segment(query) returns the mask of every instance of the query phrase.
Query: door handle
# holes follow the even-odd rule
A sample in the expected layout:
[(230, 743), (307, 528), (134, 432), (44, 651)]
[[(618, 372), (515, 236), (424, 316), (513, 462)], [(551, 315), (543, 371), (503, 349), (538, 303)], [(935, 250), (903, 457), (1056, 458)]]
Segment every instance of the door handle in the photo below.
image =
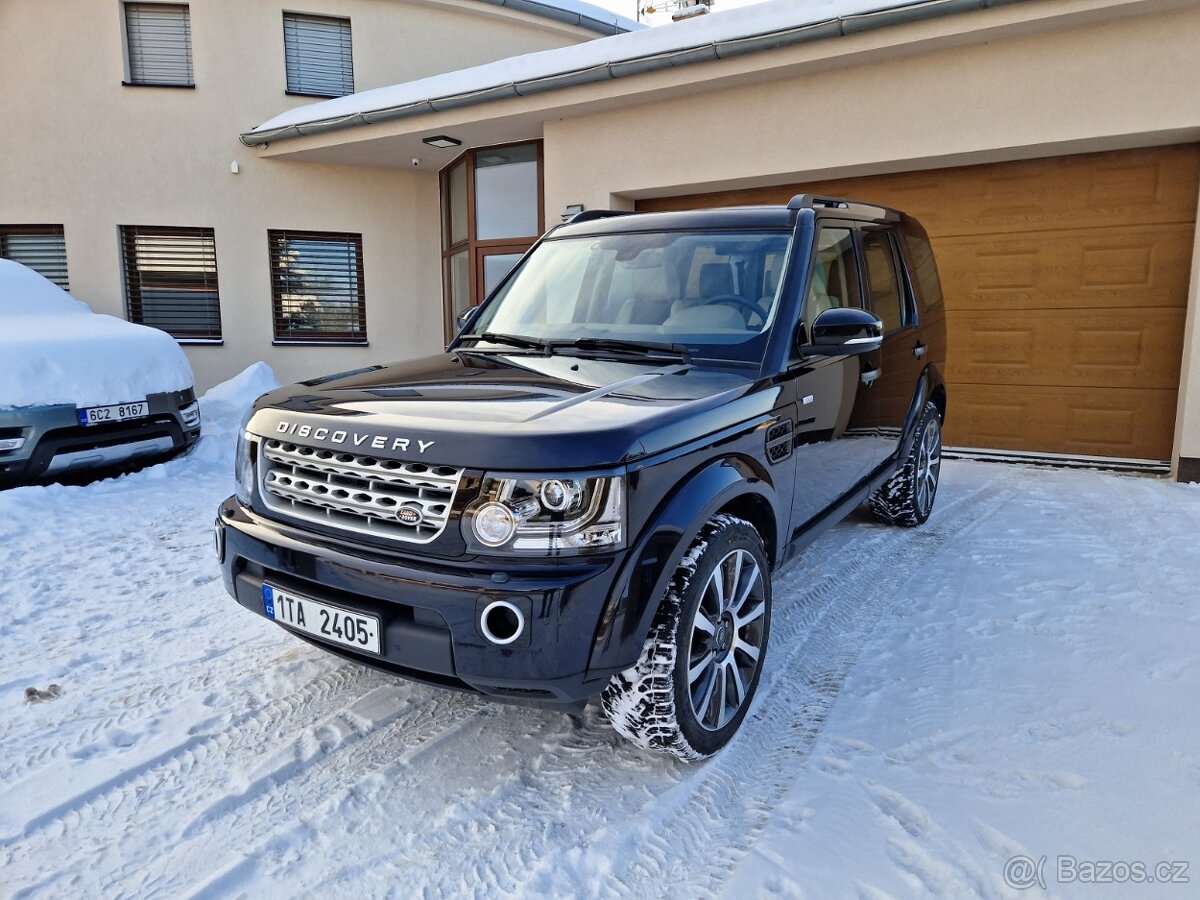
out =
[(918, 341), (912, 350), (913, 356), (919, 359), (924, 357), (926, 353), (926, 345), (922, 342)]
[(870, 371), (863, 372), (860, 377), (861, 383), (869, 387), (881, 376), (881, 369), (878, 368)]

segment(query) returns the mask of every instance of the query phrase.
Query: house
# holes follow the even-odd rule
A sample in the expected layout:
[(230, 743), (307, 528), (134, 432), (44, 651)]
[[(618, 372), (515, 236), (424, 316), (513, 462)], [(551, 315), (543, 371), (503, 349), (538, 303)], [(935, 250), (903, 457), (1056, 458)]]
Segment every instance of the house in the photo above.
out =
[[(1200, 275), (1195, 254), (1200, 178), (1200, 0), (773, 0), (767, 3), (436, 74), (280, 112), (240, 132), (257, 174), (293, 186), (293, 216), (321, 209), (306, 193), (336, 172), (339, 197), (321, 193), (328, 215), (350, 217), (358, 200), (407, 179), (387, 253), (405, 258), (402, 278), (374, 289), (370, 247), (365, 247), (368, 314), (404, 317), (406, 334), (372, 338), (369, 352), (303, 350), (310, 372), (346, 368), (345, 359), (382, 359), (435, 348), (450, 332), (453, 312), (480, 300), (540, 231), (579, 207), (655, 210), (783, 200), (804, 189), (896, 205), (922, 219), (933, 239), (943, 277), (950, 334), (948, 444), (1016, 453), (1168, 462), (1180, 479), (1200, 479)], [(230, 357), (230, 366), (268, 355), (260, 328), (257, 355)], [(258, 247), (237, 265), (264, 267)]]
[[(238, 134), (290, 107), (524, 53), (559, 48), (641, 26), (578, 0), (315, 0), (300, 4), (271, 0), (192, 0), (188, 3), (7, 0), (0, 4), (0, 83), (5, 84), (0, 133), (0, 253), (31, 264), (102, 312), (165, 328), (184, 345), (202, 390), (263, 358), (286, 380), (363, 366), (367, 361), (428, 353), (443, 337), (439, 315), (438, 154), (427, 147), (381, 166), (277, 164), (239, 142)], [(334, 314), (313, 316), (311, 295), (319, 295)], [(301, 267), (321, 273), (319, 279), (298, 277)], [(433, 296), (431, 314), (420, 312), (426, 296)]]

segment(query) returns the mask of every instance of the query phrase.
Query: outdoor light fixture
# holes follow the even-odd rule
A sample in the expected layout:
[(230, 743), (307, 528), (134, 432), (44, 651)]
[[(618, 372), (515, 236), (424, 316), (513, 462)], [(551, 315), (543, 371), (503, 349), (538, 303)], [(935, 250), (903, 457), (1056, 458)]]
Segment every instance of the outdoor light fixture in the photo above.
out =
[(462, 141), (445, 135), (436, 135), (422, 139), (424, 143), (430, 146), (442, 149), (446, 149), (462, 145)]
[(561, 216), (562, 222), (568, 222), (576, 216), (585, 210), (584, 203), (568, 204)]

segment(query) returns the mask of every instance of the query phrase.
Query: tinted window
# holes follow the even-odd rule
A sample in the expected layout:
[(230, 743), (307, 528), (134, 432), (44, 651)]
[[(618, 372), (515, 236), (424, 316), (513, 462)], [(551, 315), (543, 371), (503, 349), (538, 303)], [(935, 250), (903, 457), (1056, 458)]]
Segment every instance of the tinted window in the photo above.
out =
[(892, 237), (885, 231), (868, 231), (863, 233), (862, 242), (870, 292), (871, 310), (883, 321), (885, 334), (898, 330), (904, 325), (902, 285), (897, 273)]
[(904, 227), (904, 241), (909, 272), (918, 295), (925, 306), (931, 308), (938, 306), (942, 303), (943, 296), (933, 252), (929, 239), (922, 228), (911, 220), (906, 220)]

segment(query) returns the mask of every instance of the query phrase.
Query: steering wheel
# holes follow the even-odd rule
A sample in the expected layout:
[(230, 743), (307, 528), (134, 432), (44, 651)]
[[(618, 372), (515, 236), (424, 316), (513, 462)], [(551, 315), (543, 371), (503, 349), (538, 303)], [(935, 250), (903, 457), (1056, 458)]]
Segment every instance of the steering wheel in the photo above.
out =
[(704, 299), (701, 305), (727, 304), (738, 308), (743, 315), (748, 326), (752, 315), (757, 315), (761, 321), (765, 321), (765, 316), (763, 311), (757, 304), (738, 295), (732, 294), (718, 294)]

